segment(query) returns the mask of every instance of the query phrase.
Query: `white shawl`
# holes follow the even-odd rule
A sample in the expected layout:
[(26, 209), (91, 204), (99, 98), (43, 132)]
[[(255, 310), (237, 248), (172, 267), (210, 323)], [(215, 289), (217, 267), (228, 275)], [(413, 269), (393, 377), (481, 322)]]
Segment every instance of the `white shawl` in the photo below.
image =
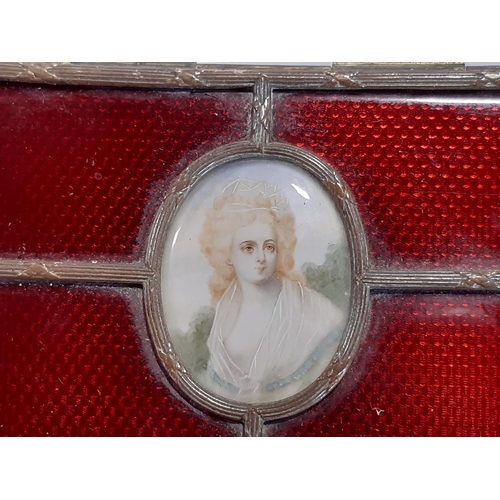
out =
[(238, 312), (233, 309), (239, 307), (233, 301), (237, 287), (236, 280), (232, 283), (221, 299), (217, 306), (215, 318), (207, 344), (210, 352), (209, 370), (214, 372), (220, 384), (239, 393), (242, 399), (260, 392), (272, 384), (282, 381), (295, 374), (308, 360), (319, 345), (331, 334), (335, 334), (332, 342), (339, 344), (340, 334), (338, 327), (343, 318), (342, 312), (323, 296), (297, 282), (282, 278), (282, 288), (276, 303), (270, 322), (256, 351), (248, 354), (253, 359), (247, 374), (231, 358), (224, 345), (231, 334), (232, 323)]

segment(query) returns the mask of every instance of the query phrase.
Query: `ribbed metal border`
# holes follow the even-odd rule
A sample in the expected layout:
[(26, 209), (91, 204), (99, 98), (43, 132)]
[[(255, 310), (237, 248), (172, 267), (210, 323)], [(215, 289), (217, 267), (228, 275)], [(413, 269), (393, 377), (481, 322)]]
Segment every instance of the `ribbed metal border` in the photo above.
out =
[(421, 64), (417, 63), (381, 64), (346, 64), (338, 63), (331, 66), (253, 66), (217, 65), (150, 63), (20, 63), (0, 63), (0, 80), (6, 81), (45, 84), (91, 85), (154, 88), (190, 88), (194, 89), (217, 88), (223, 89), (252, 87), (263, 77), (276, 88), (330, 89), (500, 89), (500, 67), (466, 67), (460, 64)]

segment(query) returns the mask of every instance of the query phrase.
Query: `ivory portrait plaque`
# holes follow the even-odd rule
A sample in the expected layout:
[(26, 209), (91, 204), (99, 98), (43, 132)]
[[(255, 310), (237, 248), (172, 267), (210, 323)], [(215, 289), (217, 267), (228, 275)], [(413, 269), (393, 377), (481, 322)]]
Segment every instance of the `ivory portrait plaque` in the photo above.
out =
[(291, 162), (263, 157), (230, 161), (210, 171), (197, 182), (185, 197), (168, 227), (161, 269), (161, 287), (163, 316), (171, 341), (179, 360), (195, 382), (216, 396), (240, 403), (264, 403), (277, 401), (296, 395), (316, 380), (335, 357), (348, 321), (351, 295), (351, 264), (345, 226), (331, 195), (313, 175)]

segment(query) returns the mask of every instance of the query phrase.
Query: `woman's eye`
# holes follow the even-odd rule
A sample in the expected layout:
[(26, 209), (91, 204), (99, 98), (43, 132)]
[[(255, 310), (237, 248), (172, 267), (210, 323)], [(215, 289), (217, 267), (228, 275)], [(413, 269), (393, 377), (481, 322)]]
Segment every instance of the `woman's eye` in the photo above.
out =
[(243, 251), (247, 253), (252, 253), (253, 251), (253, 247), (251, 246), (245, 246), (244, 248), (243, 246)]
[(275, 246), (270, 244), (271, 245), (266, 245), (265, 249), (270, 252), (274, 252), (275, 248)]

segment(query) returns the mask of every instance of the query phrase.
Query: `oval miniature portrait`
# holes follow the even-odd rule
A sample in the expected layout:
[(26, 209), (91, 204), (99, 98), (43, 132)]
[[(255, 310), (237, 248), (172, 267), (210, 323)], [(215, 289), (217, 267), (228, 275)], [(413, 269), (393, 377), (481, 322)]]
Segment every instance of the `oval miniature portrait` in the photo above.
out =
[(332, 196), (311, 173), (287, 161), (261, 158), (230, 161), (212, 170), (198, 181), (185, 197), (168, 227), (161, 269), (162, 308), (167, 331), (178, 358), (196, 383), (213, 394), (240, 403), (268, 403), (294, 396), (314, 382), (336, 356), (349, 315), (351, 279), (351, 265), (345, 228)]

